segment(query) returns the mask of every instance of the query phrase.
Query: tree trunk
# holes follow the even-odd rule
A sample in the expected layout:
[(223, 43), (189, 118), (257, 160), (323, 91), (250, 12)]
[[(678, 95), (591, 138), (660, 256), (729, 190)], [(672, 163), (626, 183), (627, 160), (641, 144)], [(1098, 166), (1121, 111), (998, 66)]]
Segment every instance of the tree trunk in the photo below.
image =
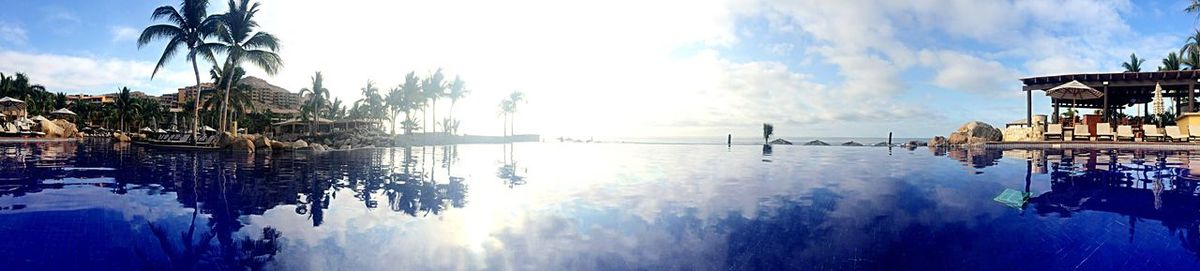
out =
[[(437, 118), (436, 111), (437, 99), (435, 98), (432, 103), (432, 118), (434, 119), (433, 132), (437, 134), (437, 123), (439, 122)], [(443, 129), (444, 131), (444, 126)]]
[(195, 102), (195, 106), (193, 109), (192, 134), (192, 141), (195, 145), (196, 142), (195, 139), (198, 133), (199, 127), (199, 115), (201, 87), (201, 83), (198, 71), (198, 67), (196, 63), (195, 56), (191, 55), (191, 60), (193, 68), (196, 81), (196, 85), (195, 89), (196, 93), (194, 98)]

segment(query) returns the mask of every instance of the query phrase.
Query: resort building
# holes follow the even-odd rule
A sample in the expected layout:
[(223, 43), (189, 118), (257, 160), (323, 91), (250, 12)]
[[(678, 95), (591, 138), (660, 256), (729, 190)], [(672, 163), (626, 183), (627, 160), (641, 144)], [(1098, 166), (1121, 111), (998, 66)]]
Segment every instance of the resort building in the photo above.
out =
[(242, 78), (241, 83), (249, 86), (249, 91), (248, 95), (255, 105), (257, 112), (263, 112), (268, 109), (275, 113), (291, 110), (298, 110), (301, 103), (301, 95), (297, 93), (293, 93), (281, 87), (270, 84), (264, 80), (253, 76)]
[(112, 103), (113, 99), (106, 95), (91, 95), (85, 94), (79, 93), (81, 94), (71, 94), (65, 95), (68, 103), (82, 102), (99, 103)]

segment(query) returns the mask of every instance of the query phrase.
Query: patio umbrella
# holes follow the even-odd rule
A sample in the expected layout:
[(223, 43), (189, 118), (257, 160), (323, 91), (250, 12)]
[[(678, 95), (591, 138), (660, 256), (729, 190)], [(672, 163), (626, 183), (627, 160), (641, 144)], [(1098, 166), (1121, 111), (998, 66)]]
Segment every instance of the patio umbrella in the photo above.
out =
[(1164, 113), (1164, 103), (1162, 94), (1163, 90), (1160, 84), (1156, 83), (1156, 85), (1152, 103), (1152, 110), (1155, 115), (1160, 115)]
[(211, 132), (215, 132), (217, 131), (213, 128), (208, 126), (203, 126), (202, 130), (205, 131)]
[(40, 116), (35, 116), (30, 120), (39, 121), (48, 121), (50, 120), (44, 117), (39, 115)]
[[(1071, 80), (1073, 81), (1046, 90), (1046, 96), (1057, 99), (1067, 99), (1072, 100), (1074, 105), (1076, 100), (1084, 100), (1101, 98), (1104, 94), (1103, 93), (1076, 80)], [(1069, 110), (1073, 112), (1073, 105)]]
[(70, 110), (66, 108), (61, 108), (50, 113), (52, 114), (74, 115), (78, 115), (77, 114)]
[(154, 131), (150, 128), (148, 127), (144, 127), (139, 131), (146, 132), (152, 132)]

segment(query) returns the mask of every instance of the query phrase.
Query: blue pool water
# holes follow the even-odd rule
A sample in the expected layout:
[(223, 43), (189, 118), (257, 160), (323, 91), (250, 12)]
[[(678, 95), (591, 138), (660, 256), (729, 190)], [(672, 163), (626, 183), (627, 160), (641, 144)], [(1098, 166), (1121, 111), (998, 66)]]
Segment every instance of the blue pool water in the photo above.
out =
[[(107, 142), (0, 144), (0, 270), (758, 270), (1200, 270), (1200, 198), (1196, 197), (1200, 160), (1185, 152), (1078, 150), (951, 150), (778, 146), (767, 152), (759, 146), (541, 143), (376, 149), (322, 153), (253, 154), (163, 151)], [(1018, 202), (1001, 203), (993, 199), (1009, 188)]]

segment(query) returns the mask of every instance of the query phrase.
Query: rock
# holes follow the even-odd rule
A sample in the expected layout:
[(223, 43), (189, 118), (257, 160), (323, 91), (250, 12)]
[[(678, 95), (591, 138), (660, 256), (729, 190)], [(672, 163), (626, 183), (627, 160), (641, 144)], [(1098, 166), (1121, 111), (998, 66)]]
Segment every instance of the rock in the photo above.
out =
[(254, 136), (253, 142), (255, 147), (258, 148), (263, 148), (265, 147), (270, 148), (271, 146), (271, 140), (264, 135), (257, 135), (259, 136)]
[(302, 149), (309, 148), (309, 144), (303, 140), (297, 140), (291, 144), (291, 148), (296, 149)]
[(319, 152), (323, 152), (329, 150), (323, 145), (318, 143), (314, 143), (312, 144), (311, 145), (311, 149), (314, 151)]
[(965, 124), (953, 133), (951, 133), (948, 139), (948, 144), (956, 145), (967, 144), (975, 144), (987, 142), (995, 142), (1003, 139), (1003, 134), (1000, 130), (982, 122), (976, 121), (972, 121)]
[(769, 142), (769, 144), (778, 145), (793, 145), (793, 143), (784, 139), (780, 138)]
[(236, 150), (250, 152), (255, 152), (255, 145), (251, 140), (243, 138), (238, 138), (231, 141), (230, 147), (232, 150)]
[(842, 143), (841, 146), (863, 146), (863, 144), (853, 141), (847, 141), (849, 142)]
[(1007, 127), (1003, 133), (1003, 141), (1009, 142), (1016, 141), (1034, 141), (1041, 140), (1041, 136), (1034, 136), (1041, 133), (1034, 133), (1032, 128), (1026, 127)]
[(132, 139), (128, 136), (122, 133), (118, 133), (120, 132), (113, 134), (114, 139), (119, 142), (130, 142), (131, 140)]
[(342, 150), (348, 150), (352, 149), (352, 145), (347, 144), (347, 145), (342, 146), (341, 149)]
[(872, 146), (877, 147), (887, 147), (890, 145), (886, 142), (880, 142), (872, 145)]
[(67, 138), (79, 137), (83, 136), (79, 133), (75, 124), (63, 119), (57, 119), (52, 122), (61, 129), (61, 138)]
[(41, 127), (41, 132), (45, 133), (45, 138), (60, 138), (64, 137), (64, 132), (62, 127), (60, 127), (55, 123), (51, 121), (47, 120), (42, 120), (38, 122)]
[(812, 140), (814, 141), (810, 141), (804, 144), (806, 146), (829, 146), (830, 144), (824, 142), (819, 140)]
[(281, 149), (286, 149), (287, 145), (286, 147), (285, 143), (277, 141), (271, 141), (270, 146), (272, 149), (283, 150)]
[(947, 146), (948, 142), (948, 141), (945, 137), (939, 136), (935, 136), (928, 141), (928, 146), (935, 147), (940, 147)]

